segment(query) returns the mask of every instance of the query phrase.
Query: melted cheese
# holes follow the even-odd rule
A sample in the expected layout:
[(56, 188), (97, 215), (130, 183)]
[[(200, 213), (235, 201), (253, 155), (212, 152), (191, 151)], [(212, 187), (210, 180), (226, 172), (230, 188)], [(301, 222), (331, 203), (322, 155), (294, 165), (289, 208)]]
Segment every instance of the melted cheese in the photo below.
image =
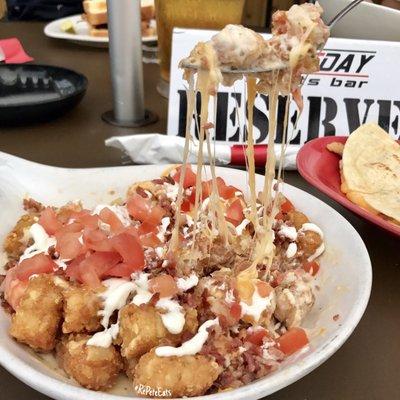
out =
[[(191, 135), (191, 127), (195, 104), (195, 100), (194, 79), (193, 72), (189, 72), (187, 71), (189, 86), (186, 93), (187, 97), (187, 113), (186, 118), (185, 141), (183, 153), (183, 166), (187, 165)], [(181, 213), (181, 209), (183, 198), (184, 191), (183, 184), (185, 177), (186, 173), (186, 169), (184, 167), (180, 176), (177, 199), (176, 198), (175, 224), (173, 229), (169, 248), (171, 252), (176, 251), (179, 241), (178, 242), (179, 233), (179, 224)]]

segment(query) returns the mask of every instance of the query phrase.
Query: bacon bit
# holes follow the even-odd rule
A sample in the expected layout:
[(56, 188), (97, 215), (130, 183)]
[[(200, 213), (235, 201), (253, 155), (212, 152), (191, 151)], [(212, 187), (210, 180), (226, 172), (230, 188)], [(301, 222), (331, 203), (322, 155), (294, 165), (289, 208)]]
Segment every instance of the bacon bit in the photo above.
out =
[(31, 198), (27, 198), (29, 199), (23, 199), (23, 207), (25, 211), (27, 211), (37, 213), (41, 212), (44, 208), (44, 206), (39, 202)]
[(275, 288), (281, 284), (284, 278), (284, 273), (278, 272), (276, 276), (275, 275), (275, 279), (271, 282), (271, 286), (274, 288)]
[(208, 130), (206, 129), (210, 129), (214, 128), (214, 124), (210, 122), (206, 122), (208, 123), (203, 124), (202, 128)]
[(337, 314), (333, 316), (333, 320), (336, 321), (338, 321), (340, 317), (339, 314)]
[(148, 198), (149, 197), (145, 190), (141, 187), (137, 187), (136, 189), (136, 193), (142, 197), (144, 198)]

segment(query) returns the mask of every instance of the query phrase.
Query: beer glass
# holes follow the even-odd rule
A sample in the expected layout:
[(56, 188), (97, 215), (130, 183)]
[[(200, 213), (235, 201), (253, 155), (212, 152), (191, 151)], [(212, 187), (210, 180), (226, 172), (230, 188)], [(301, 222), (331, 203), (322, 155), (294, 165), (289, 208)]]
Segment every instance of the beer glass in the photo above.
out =
[(160, 67), (161, 71), (161, 78), (169, 83), (170, 69), (171, 50), (172, 32), (174, 27), (190, 28), (221, 29), (228, 24), (239, 24), (241, 23), (244, 4), (245, 0), (156, 0), (156, 13)]

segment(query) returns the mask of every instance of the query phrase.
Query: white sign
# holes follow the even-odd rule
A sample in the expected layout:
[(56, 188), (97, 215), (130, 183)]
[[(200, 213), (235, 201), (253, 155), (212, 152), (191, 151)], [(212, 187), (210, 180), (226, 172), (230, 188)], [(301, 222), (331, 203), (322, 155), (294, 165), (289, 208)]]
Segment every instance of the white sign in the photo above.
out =
[[(291, 145), (299, 145), (319, 136), (347, 135), (366, 122), (376, 122), (394, 138), (399, 139), (400, 133), (400, 43), (394, 42), (354, 40), (333, 38), (328, 40), (326, 47), (320, 54), (321, 72), (306, 76), (303, 88), (304, 109), (296, 129), (294, 124), (298, 115), (297, 106), (293, 102), (290, 107), (290, 120), (288, 130)], [(208, 41), (216, 31), (186, 29), (176, 28), (173, 34), (168, 125), (168, 134), (184, 136), (186, 112), (186, 83), (182, 78), (182, 70), (178, 69), (179, 60), (188, 56), (192, 48), (200, 41)], [(220, 87), (216, 108), (216, 118), (214, 114), (214, 105), (210, 105), (210, 121), (215, 123), (216, 140), (243, 143), (245, 134), (246, 108), (244, 101), (244, 85), (243, 80), (235, 83), (233, 87)], [(268, 125), (267, 96), (257, 95), (254, 113), (254, 133), (257, 143), (265, 143), (267, 139)], [(277, 143), (281, 141), (283, 129), (283, 121), (285, 98), (280, 98), (278, 112)], [(192, 124), (194, 133), (196, 124)]]

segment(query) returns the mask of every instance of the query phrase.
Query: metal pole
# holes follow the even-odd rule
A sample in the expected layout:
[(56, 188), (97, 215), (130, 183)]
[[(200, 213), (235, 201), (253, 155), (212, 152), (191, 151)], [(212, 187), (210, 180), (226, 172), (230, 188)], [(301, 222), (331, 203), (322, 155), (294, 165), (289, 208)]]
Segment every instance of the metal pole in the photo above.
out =
[(113, 105), (114, 109), (103, 114), (103, 119), (107, 122), (117, 126), (135, 127), (147, 125), (154, 122), (158, 119), (154, 114), (144, 108), (143, 68), (142, 61), (141, 9), (140, 0), (107, 0), (110, 67), (113, 92)]

